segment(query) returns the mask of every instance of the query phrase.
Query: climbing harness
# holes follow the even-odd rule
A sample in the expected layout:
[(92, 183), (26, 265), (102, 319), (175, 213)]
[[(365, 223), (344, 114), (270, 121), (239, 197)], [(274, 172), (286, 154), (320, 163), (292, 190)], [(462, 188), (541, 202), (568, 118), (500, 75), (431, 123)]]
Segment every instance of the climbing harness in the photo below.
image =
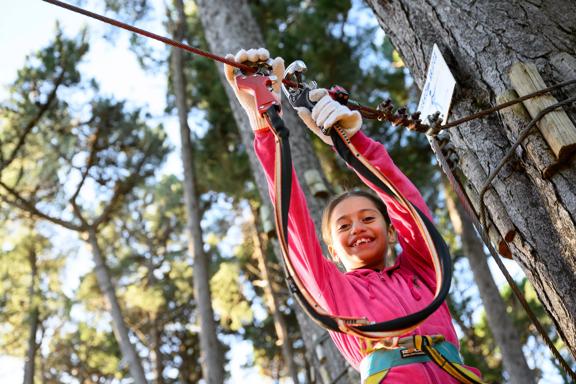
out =
[[(377, 344), (383, 340), (398, 340), (397, 335), (404, 334), (414, 329), (441, 304), (448, 293), (451, 275), (451, 263), (446, 244), (427, 217), (402, 196), (380, 172), (371, 166), (353, 146), (343, 130), (337, 126), (323, 133), (330, 135), (339, 154), (358, 172), (380, 188), (396, 198), (401, 205), (410, 212), (431, 253), (437, 281), (434, 299), (426, 308), (413, 314), (387, 322), (376, 323), (364, 318), (352, 318), (333, 316), (322, 309), (301, 283), (287, 258), (284, 264), (289, 288), (312, 319), (327, 329), (357, 336), (367, 343)], [(330, 89), (330, 96), (354, 110), (359, 111), (364, 118), (385, 121), (419, 132), (426, 132), (432, 147), (450, 181), (467, 209), (485, 243), (534, 324), (563, 369), (576, 381), (576, 374), (562, 357), (525, 301), (488, 238), (484, 222), (480, 222), (451, 171), (435, 137), (440, 131), (489, 114), (536, 96), (548, 93), (554, 89), (576, 83), (574, 79), (515, 99), (469, 116), (442, 125), (438, 113), (428, 117), (429, 124), (422, 123), (419, 111), (409, 115), (405, 107), (395, 111), (391, 101), (387, 100), (374, 109), (362, 105), (350, 99), (347, 91), (337, 86)], [(263, 104), (262, 113), (271, 126), (277, 142), (275, 183), (276, 191), (275, 217), (281, 248), (284, 255), (288, 256), (288, 213), (292, 180), (290, 150), (288, 143), (288, 131), (279, 115), (279, 105), (264, 94), (271, 81), (269, 77), (257, 72), (262, 68), (242, 64), (179, 42), (57, 0), (43, 0), (49, 3), (187, 51), (238, 68), (248, 75), (260, 78), (258, 94), (266, 100)], [(305, 68), (304, 62), (298, 61), (288, 66), (282, 81), (283, 89), (292, 105), (312, 108), (307, 96), (309, 90), (316, 87), (315, 83), (303, 84), (301, 75)], [(462, 375), (453, 360), (443, 358), (441, 353), (435, 354), (428, 336), (422, 336), (420, 341), (413, 340), (431, 359), (451, 370), (444, 369), (451, 374)], [(516, 145), (524, 139), (536, 121), (546, 113), (558, 107), (559, 103), (541, 112), (518, 138)], [(465, 383), (481, 383), (465, 373), (460, 380)], [(481, 200), (481, 219), (484, 214), (484, 204)], [(483, 192), (489, 187), (488, 181)], [(564, 102), (574, 102), (573, 98)], [(509, 159), (508, 155), (501, 163)], [(500, 165), (493, 173), (498, 172)]]
[(444, 340), (442, 335), (427, 336), (415, 335), (414, 336), (404, 337), (399, 340), (399, 347), (394, 349), (378, 349), (371, 353), (363, 359), (360, 365), (361, 379), (361, 384), (379, 384), (387, 375), (391, 368), (416, 363), (434, 362), (462, 383), (481, 383), (481, 379), (476, 375), (463, 366), (462, 359), (458, 350), (454, 345)]

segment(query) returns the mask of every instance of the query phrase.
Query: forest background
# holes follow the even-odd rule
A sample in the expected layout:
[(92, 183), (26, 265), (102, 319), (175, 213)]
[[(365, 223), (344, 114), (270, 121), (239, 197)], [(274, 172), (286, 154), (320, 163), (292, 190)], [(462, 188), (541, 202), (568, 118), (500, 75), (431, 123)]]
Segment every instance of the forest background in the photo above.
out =
[[(37, 382), (128, 382), (129, 368), (112, 328), (109, 304), (99, 283), (93, 258), (95, 245), (75, 223), (99, 219), (96, 237), (130, 336), (147, 378), (156, 382), (199, 382), (202, 373), (199, 364), (198, 318), (192, 286), (193, 266), (187, 249), (185, 205), (177, 107), (167, 48), (39, 1), (4, 5), (0, 25), (0, 46), (4, 52), (0, 68), (0, 137), (2, 141), (2, 181), (49, 215), (74, 226), (47, 219), (14, 201), (7, 188), (2, 191), (0, 238), (2, 284), (0, 288), (0, 381), (23, 382), (26, 356), (32, 352)], [(300, 382), (323, 377), (322, 368), (310, 366), (299, 327), (268, 237), (254, 237), (254, 219), (259, 233), (271, 234), (257, 212), (260, 204), (244, 150), (212, 62), (186, 55), (190, 110), (187, 116), (193, 138), (204, 253), (209, 257), (213, 307), (230, 382), (290, 380), (288, 357), (277, 342), (278, 332), (265, 287), (272, 286), (293, 347), (292, 359)], [(341, 84), (352, 91), (355, 98), (370, 105), (388, 98), (413, 110), (419, 95), (400, 57), (384, 36), (370, 10), (360, 2), (343, 2), (337, 7), (330, 2), (262, 1), (251, 4), (270, 52), (288, 59), (303, 58), (310, 67), (310, 76), (323, 85)], [(450, 302), (466, 358), (495, 382), (508, 380), (462, 247), (448, 213), (446, 192), (424, 137), (393, 127), (366, 123), (365, 129), (386, 145), (398, 163), (424, 193), (452, 249), (456, 269)], [(499, 272), (493, 273), (517, 329), (531, 373), (540, 383), (566, 382), (500, 278)], [(162, 2), (108, 2), (108, 14), (167, 36), (171, 30), (166, 15), (176, 18), (172, 4), (167, 12)], [(326, 188), (316, 194), (320, 202), (340, 187), (354, 187), (358, 183), (311, 137), (326, 178)], [(207, 48), (194, 3), (186, 4), (189, 44)], [(551, 326), (519, 270), (508, 262), (546, 325)], [(270, 268), (267, 280), (255, 256), (260, 246)], [(18, 141), (27, 126), (31, 132), (20, 147)], [(103, 13), (102, 5), (86, 2), (86, 6)]]

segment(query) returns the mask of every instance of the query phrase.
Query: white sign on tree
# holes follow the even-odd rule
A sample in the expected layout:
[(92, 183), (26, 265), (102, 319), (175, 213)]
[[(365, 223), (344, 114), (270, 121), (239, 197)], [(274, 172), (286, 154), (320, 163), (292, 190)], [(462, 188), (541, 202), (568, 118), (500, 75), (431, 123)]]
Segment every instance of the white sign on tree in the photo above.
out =
[(427, 73), (427, 76), (417, 110), (421, 112), (421, 116), (423, 117), (423, 121), (427, 123), (427, 117), (437, 112), (440, 112), (440, 116), (443, 124), (446, 123), (456, 82), (449, 68), (441, 54), (436, 44), (434, 44)]

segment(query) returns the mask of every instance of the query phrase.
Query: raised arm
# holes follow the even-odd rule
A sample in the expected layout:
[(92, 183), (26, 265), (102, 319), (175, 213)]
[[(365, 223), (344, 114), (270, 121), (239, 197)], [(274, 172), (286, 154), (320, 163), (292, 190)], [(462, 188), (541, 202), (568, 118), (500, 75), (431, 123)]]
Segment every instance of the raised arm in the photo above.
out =
[[(395, 165), (382, 144), (374, 141), (359, 131), (362, 122), (360, 114), (356, 111), (353, 112), (331, 99), (326, 90), (320, 89), (310, 92), (310, 99), (317, 102), (313, 110), (299, 109), (299, 114), (309, 128), (324, 141), (332, 146), (332, 139), (321, 132), (319, 126), (330, 127), (337, 123), (345, 132), (358, 152), (374, 167), (387, 177), (406, 198), (429, 218), (431, 219), (431, 214), (420, 193), (410, 181)], [(431, 286), (435, 284), (435, 274), (431, 259), (425, 243), (416, 226), (415, 222), (407, 210), (402, 207), (396, 200), (374, 185), (357, 172), (366, 185), (375, 191), (386, 204), (390, 218), (397, 231), (400, 244), (405, 252), (400, 258), (400, 262), (413, 268)]]
[[(397, 200), (378, 188), (358, 173), (363, 182), (379, 195), (386, 204), (391, 221), (398, 233), (398, 240), (404, 252), (399, 259), (401, 263), (410, 263), (422, 277), (425, 277), (428, 283), (435, 284), (435, 276), (429, 252), (425, 243), (417, 228), (414, 220), (407, 210), (403, 208)], [(363, 132), (359, 132), (351, 138), (351, 143), (368, 161), (372, 166), (376, 168), (390, 180), (400, 192), (405, 197), (432, 221), (432, 216), (420, 192), (393, 162), (385, 148), (384, 145), (369, 138)]]
[[(299, 184), (293, 169), (290, 206), (288, 218), (288, 239), (290, 260), (301, 280), (322, 306), (326, 308), (333, 308), (333, 294), (331, 288), (334, 284), (343, 283), (343, 276), (333, 263), (324, 258), (320, 244), (317, 238), (315, 228), (308, 210), (304, 194)], [(274, 177), (275, 155), (275, 136), (269, 131), (260, 131), (255, 134), (254, 148), (265, 172), (271, 201), (275, 201)]]
[[(335, 265), (323, 257), (321, 248), (317, 238), (314, 226), (309, 214), (304, 196), (296, 178), (293, 174), (290, 207), (288, 218), (288, 233), (289, 257), (296, 273), (306, 288), (313, 296), (320, 305), (327, 309), (333, 308), (333, 297), (330, 285), (342, 282), (344, 278)], [(275, 152), (276, 152), (275, 138), (268, 126), (266, 119), (261, 116), (256, 104), (254, 94), (245, 89), (240, 89), (233, 68), (225, 65), (225, 75), (237, 98), (249, 117), (251, 126), (255, 136), (255, 150), (265, 172), (270, 195), (274, 203)], [(241, 62), (263, 63), (269, 60), (269, 52), (264, 49), (253, 49), (248, 51), (242, 50), (235, 55), (226, 58)], [(283, 77), (284, 67), (282, 58), (272, 59), (272, 72), (279, 79)], [(272, 93), (278, 101), (280, 80), (273, 85)]]

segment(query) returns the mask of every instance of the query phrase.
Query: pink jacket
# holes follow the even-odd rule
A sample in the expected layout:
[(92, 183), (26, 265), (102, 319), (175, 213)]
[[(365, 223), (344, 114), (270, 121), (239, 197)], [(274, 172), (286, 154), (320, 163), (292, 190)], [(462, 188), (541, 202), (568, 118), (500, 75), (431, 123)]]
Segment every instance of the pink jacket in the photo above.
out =
[[(421, 237), (415, 232), (411, 217), (399, 206), (395, 200), (364, 180), (386, 203), (391, 220), (398, 233), (398, 240), (403, 250), (394, 266), (379, 271), (364, 269), (343, 273), (330, 261), (324, 258), (308, 211), (303, 193), (294, 174), (289, 215), (289, 238), (290, 258), (300, 278), (319, 304), (331, 313), (344, 316), (367, 317), (371, 320), (380, 322), (407, 315), (423, 308), (432, 300), (435, 286), (435, 275), (427, 249)], [(352, 143), (369, 162), (389, 177), (406, 197), (431, 219), (431, 215), (419, 191), (394, 164), (383, 146), (359, 132), (351, 138)], [(386, 378), (385, 383), (458, 383), (432, 362), (394, 367)], [(459, 346), (448, 308), (445, 302), (436, 312), (411, 333), (424, 335), (443, 334), (447, 341)], [(273, 202), (274, 187), (275, 138), (270, 131), (258, 131), (255, 138), (255, 151), (266, 173), (270, 193)], [(342, 355), (357, 370), (362, 359), (358, 338), (340, 333), (330, 332), (331, 337)]]

